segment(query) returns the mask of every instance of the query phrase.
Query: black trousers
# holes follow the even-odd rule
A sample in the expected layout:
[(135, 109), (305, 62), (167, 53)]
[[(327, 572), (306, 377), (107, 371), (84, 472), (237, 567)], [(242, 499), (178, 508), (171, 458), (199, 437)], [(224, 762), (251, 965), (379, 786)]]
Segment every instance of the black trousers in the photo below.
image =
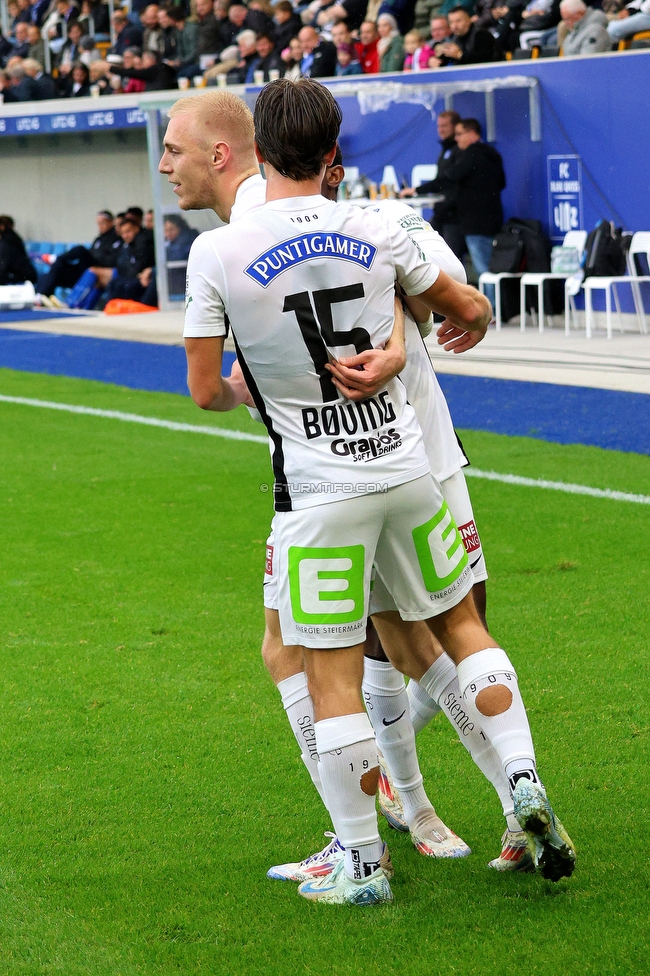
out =
[(76, 246), (57, 258), (48, 272), (40, 276), (36, 284), (36, 292), (47, 296), (52, 295), (57, 287), (72, 288), (81, 276), (93, 264), (91, 252), (83, 246)]

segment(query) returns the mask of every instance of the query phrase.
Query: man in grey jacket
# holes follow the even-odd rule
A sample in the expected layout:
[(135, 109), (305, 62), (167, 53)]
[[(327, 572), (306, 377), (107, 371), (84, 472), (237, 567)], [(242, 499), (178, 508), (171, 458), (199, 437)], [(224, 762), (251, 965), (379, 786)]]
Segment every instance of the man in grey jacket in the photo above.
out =
[(583, 0), (562, 0), (560, 11), (563, 22), (567, 25), (568, 31), (562, 47), (564, 56), (572, 56), (592, 54), (611, 50), (612, 42), (607, 30), (607, 19), (604, 13), (600, 10), (586, 6)]

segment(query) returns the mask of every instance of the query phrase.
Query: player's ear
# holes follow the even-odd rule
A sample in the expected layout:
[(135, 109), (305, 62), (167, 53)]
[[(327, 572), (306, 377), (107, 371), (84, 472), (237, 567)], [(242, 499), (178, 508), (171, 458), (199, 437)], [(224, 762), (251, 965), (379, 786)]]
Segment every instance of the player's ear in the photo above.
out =
[(217, 168), (222, 168), (230, 157), (230, 148), (226, 142), (217, 142), (212, 147), (211, 153), (212, 157), (212, 164)]

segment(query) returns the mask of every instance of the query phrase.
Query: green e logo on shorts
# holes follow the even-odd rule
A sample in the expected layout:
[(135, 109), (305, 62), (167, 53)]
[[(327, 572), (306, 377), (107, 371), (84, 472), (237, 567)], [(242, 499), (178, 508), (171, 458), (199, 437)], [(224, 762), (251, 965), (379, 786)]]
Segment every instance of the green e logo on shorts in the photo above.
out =
[(331, 624), (355, 622), (363, 618), (365, 605), (364, 596), (364, 578), (365, 552), (363, 544), (345, 547), (325, 548), (290, 547), (288, 553), (288, 568), (292, 614), (296, 623), (311, 624)]
[(444, 502), (439, 512), (425, 524), (413, 529), (412, 534), (420, 567), (426, 587), (431, 592), (436, 592), (445, 588), (457, 579), (467, 564), (468, 558), (459, 532), (446, 502)]

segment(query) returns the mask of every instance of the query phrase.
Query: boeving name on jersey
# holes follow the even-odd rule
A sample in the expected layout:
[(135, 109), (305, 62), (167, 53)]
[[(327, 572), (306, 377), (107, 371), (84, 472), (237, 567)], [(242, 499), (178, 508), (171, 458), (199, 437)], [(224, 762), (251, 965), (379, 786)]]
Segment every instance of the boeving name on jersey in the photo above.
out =
[(331, 257), (351, 261), (367, 270), (371, 268), (378, 249), (370, 243), (336, 233), (312, 232), (287, 240), (259, 255), (245, 270), (245, 274), (265, 288), (279, 275), (285, 271), (315, 257)]

